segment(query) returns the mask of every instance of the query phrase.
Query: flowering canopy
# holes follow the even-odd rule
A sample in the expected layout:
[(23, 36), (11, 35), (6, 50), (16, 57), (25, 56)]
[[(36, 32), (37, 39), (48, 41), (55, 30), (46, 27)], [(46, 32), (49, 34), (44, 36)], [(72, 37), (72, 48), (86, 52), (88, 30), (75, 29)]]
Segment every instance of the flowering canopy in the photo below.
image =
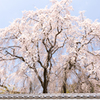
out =
[[(40, 90), (40, 85), (43, 89), (43, 93), (46, 93), (52, 91), (55, 87), (51, 89), (51, 87), (58, 85), (57, 90), (58, 92), (59, 90), (59, 86), (61, 87), (63, 80), (64, 76), (64, 72), (62, 71), (67, 71), (66, 75), (67, 79), (72, 77), (71, 76), (72, 74), (77, 76), (73, 80), (77, 79), (78, 82), (79, 80), (77, 70), (82, 74), (83, 73), (87, 74), (87, 75), (89, 79), (92, 74), (95, 70), (95, 73), (99, 72), (99, 68), (100, 60), (99, 62), (100, 54), (99, 46), (100, 42), (100, 23), (96, 21), (92, 22), (92, 20), (85, 18), (84, 13), (85, 12), (80, 12), (80, 14), (78, 17), (74, 16), (71, 16), (70, 11), (74, 9), (69, 5), (71, 1), (72, 0), (63, 0), (59, 1), (55, 0), (51, 0), (52, 4), (51, 8), (38, 9), (35, 11), (24, 11), (23, 13), (23, 17), (21, 18), (16, 19), (11, 25), (3, 29), (0, 29), (0, 67), (2, 75), (6, 77), (2, 78), (1, 76), (1, 82), (6, 84), (9, 82), (17, 85), (18, 81), (21, 83), (22, 87), (30, 87), (31, 82), (34, 83), (33, 80), (37, 80), (38, 86)], [(52, 86), (52, 82), (56, 82), (55, 85)], [(62, 69), (66, 68), (66, 70)]]

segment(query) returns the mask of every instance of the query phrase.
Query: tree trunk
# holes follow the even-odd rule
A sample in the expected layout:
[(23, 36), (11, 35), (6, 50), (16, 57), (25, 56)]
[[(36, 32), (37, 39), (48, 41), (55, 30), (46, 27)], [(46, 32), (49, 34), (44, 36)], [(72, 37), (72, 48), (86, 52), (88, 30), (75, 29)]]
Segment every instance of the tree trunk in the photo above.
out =
[(30, 82), (29, 91), (29, 93), (33, 93), (32, 84), (31, 80)]
[(44, 68), (44, 84), (43, 89), (43, 93), (47, 93), (48, 92), (47, 89), (48, 84), (47, 75), (47, 70), (48, 69)]
[(67, 84), (63, 83), (63, 93), (66, 93), (66, 85)]
[(66, 68), (64, 68), (64, 78), (62, 87), (63, 93), (66, 93), (66, 78), (67, 80), (66, 75)]

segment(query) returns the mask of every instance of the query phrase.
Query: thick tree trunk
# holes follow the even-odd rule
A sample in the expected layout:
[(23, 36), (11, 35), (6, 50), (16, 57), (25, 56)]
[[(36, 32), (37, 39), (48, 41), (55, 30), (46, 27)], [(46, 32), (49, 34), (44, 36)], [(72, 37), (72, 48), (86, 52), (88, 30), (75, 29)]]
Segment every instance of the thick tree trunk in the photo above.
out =
[(32, 82), (30, 82), (29, 91), (29, 93), (33, 93), (32, 84)]
[(64, 68), (64, 77), (62, 89), (63, 89), (63, 93), (66, 93), (66, 78), (67, 80), (66, 75), (66, 68)]
[(63, 83), (63, 93), (66, 93), (66, 85), (67, 84)]
[(43, 93), (47, 93), (48, 92), (47, 89), (48, 84), (47, 75), (47, 70), (48, 69), (44, 68), (44, 84), (43, 89)]

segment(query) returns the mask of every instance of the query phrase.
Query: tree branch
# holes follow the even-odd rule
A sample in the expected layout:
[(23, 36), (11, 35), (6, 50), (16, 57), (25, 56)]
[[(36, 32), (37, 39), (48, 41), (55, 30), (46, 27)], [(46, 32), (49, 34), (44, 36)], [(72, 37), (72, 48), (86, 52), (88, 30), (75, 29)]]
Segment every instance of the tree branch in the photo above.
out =
[(59, 32), (55, 35), (54, 44), (53, 46), (57, 45), (56, 44), (57, 36), (61, 33), (63, 29), (60, 30), (60, 32), (57, 26), (57, 32)]
[(19, 58), (21, 60), (25, 62), (25, 59), (22, 57), (15, 55), (12, 54), (7, 51), (5, 52), (13, 57)]
[(88, 42), (83, 44), (78, 50), (79, 52), (80, 50), (80, 49), (84, 47), (86, 45), (90, 43), (94, 37), (92, 37)]
[(42, 42), (44, 45), (47, 52), (48, 52), (47, 46), (45, 42), (44, 43), (45, 39), (43, 39)]
[(62, 46), (58, 47), (53, 51), (52, 50), (52, 55), (59, 49), (64, 47), (65, 43), (67, 39), (65, 39)]

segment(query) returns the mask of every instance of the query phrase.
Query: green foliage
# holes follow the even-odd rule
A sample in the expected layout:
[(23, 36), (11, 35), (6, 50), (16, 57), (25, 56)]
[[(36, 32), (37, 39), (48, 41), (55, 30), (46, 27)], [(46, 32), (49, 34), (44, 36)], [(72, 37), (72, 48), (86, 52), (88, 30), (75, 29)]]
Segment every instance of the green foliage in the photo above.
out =
[(67, 88), (66, 93), (70, 93), (70, 92)]
[(18, 92), (16, 87), (8, 84), (7, 86), (1, 85), (0, 92), (0, 94), (6, 94), (4, 93), (15, 94), (20, 94), (22, 92)]

